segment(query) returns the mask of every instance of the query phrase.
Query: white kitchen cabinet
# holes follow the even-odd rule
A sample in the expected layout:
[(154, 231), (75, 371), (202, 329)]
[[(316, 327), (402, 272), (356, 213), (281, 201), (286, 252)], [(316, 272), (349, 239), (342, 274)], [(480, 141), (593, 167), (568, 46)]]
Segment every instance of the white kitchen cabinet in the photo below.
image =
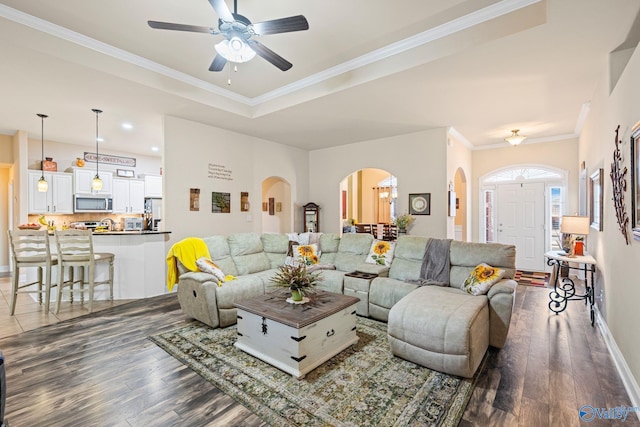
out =
[(112, 180), (113, 188), (112, 199), (113, 197), (113, 213), (117, 213), (140, 214), (144, 213), (145, 184), (143, 180), (121, 179), (117, 178)]
[(143, 175), (145, 187), (145, 197), (154, 198), (162, 198), (162, 176), (158, 175)]
[(45, 172), (44, 176), (48, 184), (48, 191), (43, 193), (37, 190), (37, 184), (42, 175), (42, 171), (28, 171), (28, 206), (30, 214), (73, 214), (73, 175), (69, 173)]
[(91, 185), (96, 173), (96, 169), (84, 168), (74, 168), (74, 191), (76, 195), (98, 195), (111, 196), (113, 191), (112, 185), (113, 177), (112, 172), (99, 170), (98, 172), (103, 184), (103, 189), (97, 192), (92, 190)]

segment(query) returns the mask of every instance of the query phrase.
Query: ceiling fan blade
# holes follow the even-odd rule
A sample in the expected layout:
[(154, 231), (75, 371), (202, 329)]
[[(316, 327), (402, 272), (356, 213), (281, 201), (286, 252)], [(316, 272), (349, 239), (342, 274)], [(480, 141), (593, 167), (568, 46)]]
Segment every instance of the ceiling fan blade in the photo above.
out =
[(227, 6), (224, 0), (209, 0), (209, 2), (213, 8), (220, 19), (225, 22), (234, 22), (235, 20), (231, 12)]
[(218, 53), (212, 62), (209, 68), (209, 71), (216, 72), (222, 71), (227, 62), (227, 60), (219, 54)]
[(203, 33), (214, 34), (219, 34), (219, 31), (212, 27), (196, 26), (192, 25), (172, 23), (155, 21), (148, 21), (148, 25), (152, 28), (156, 29), (160, 29), (182, 31)]
[(252, 26), (257, 35), (265, 35), (298, 31), (307, 30), (310, 28), (307, 20), (303, 15), (299, 15), (256, 23)]
[(289, 70), (292, 66), (292, 64), (279, 55), (274, 52), (259, 42), (255, 40), (249, 40), (248, 43), (251, 48), (261, 57), (283, 71)]

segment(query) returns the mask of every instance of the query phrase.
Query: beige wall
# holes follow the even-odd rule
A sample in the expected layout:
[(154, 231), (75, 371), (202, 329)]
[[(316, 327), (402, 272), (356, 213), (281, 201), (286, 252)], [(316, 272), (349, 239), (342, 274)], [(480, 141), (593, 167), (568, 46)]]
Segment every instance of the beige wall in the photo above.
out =
[[(624, 164), (630, 171), (630, 128), (640, 120), (640, 79), (640, 51), (636, 49), (614, 90), (609, 94), (608, 81), (604, 78), (592, 101), (592, 107), (579, 142), (580, 159), (585, 161), (588, 175), (600, 167), (604, 168), (604, 194), (603, 232), (599, 232), (592, 229), (587, 241), (588, 249), (598, 262), (598, 272), (596, 296), (603, 292), (602, 298), (597, 298), (598, 304), (609, 328), (635, 379), (637, 389), (640, 378), (640, 343), (637, 327), (640, 323), (640, 284), (638, 272), (635, 268), (640, 259), (640, 241), (632, 240), (630, 245), (626, 245), (617, 223), (612, 198), (612, 184), (609, 176), (614, 148), (614, 131), (619, 124)], [(625, 204), (628, 215), (631, 216), (631, 202), (630, 185), (625, 196)]]
[(418, 215), (409, 234), (444, 238), (447, 234), (447, 208), (446, 201), (447, 179), (447, 165), (442, 159), (446, 158), (447, 137), (445, 127), (433, 130), (313, 151), (309, 153), (310, 199), (321, 206), (320, 215), (323, 232), (341, 232), (340, 205), (340, 182), (351, 173), (360, 169), (375, 168), (387, 171), (398, 179), (398, 212), (402, 213), (408, 210), (408, 194), (413, 193), (431, 193), (431, 215)]
[(13, 138), (12, 136), (0, 134), (0, 166), (4, 165), (7, 166), (13, 164)]
[[(453, 135), (449, 134), (447, 138), (447, 186), (444, 196), (448, 196), (448, 184), (454, 184), (454, 188), (459, 194), (455, 194), (460, 200), (460, 209), (457, 214), (461, 217), (447, 217), (447, 238), (455, 238), (455, 225), (464, 222), (463, 227), (463, 241), (471, 241), (472, 220), (468, 206), (471, 200), (471, 192), (472, 186), (467, 182), (471, 179), (473, 170), (472, 151), (461, 142), (456, 139)], [(456, 185), (456, 173), (464, 176), (466, 181), (464, 186)]]
[(479, 241), (479, 180), (491, 172), (507, 167), (521, 165), (535, 165), (551, 167), (567, 171), (568, 180), (567, 201), (567, 212), (572, 213), (578, 211), (578, 188), (579, 172), (578, 143), (576, 137), (552, 142), (525, 144), (515, 147), (507, 145), (503, 148), (473, 151), (472, 158), (473, 175), (471, 193), (472, 204), (471, 209), (473, 221), (472, 228), (474, 241)]
[[(228, 235), (235, 232), (262, 232), (262, 182), (269, 177), (278, 177), (290, 184), (291, 202), (288, 212), (283, 214), (292, 216), (295, 230), (302, 231), (302, 207), (308, 200), (308, 155), (305, 151), (249, 136), (173, 117), (165, 117), (164, 175), (165, 179), (164, 229), (172, 232), (169, 245), (190, 236)], [(211, 195), (214, 191), (231, 193), (231, 213), (211, 213)], [(200, 188), (200, 210), (196, 213), (189, 210), (189, 188)], [(250, 212), (240, 212), (240, 194), (243, 190), (249, 192)], [(213, 167), (222, 167), (229, 175), (224, 179), (211, 173)]]
[(7, 167), (0, 167), (0, 272), (4, 272), (9, 271), (9, 252), (7, 236), (5, 230), (9, 229), (9, 195), (10, 169)]

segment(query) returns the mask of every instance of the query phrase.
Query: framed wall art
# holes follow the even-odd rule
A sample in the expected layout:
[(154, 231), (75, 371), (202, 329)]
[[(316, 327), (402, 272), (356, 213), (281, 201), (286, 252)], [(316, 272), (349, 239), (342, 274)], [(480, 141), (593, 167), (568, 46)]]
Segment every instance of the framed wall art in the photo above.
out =
[(600, 168), (590, 175), (590, 213), (591, 227), (599, 231), (603, 231), (603, 180), (604, 172), (602, 168)]
[(230, 213), (230, 208), (231, 204), (230, 199), (230, 193), (212, 192), (212, 213)]
[(631, 201), (632, 205), (631, 214), (631, 223), (634, 239), (640, 240), (640, 121), (632, 130), (630, 147), (631, 145)]
[(409, 213), (412, 215), (430, 215), (430, 193), (416, 193), (412, 194), (409, 194)]

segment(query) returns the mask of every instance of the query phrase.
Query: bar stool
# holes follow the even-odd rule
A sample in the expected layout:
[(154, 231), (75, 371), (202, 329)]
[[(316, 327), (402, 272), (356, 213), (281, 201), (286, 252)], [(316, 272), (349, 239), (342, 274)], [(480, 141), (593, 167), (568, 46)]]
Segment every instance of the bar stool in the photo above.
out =
[[(51, 274), (52, 266), (57, 264), (57, 258), (51, 255), (49, 238), (47, 230), (8, 230), (8, 235), (12, 254), (13, 274), (11, 303), (10, 304), (10, 315), (14, 315), (17, 298), (18, 293), (38, 293), (38, 301), (41, 305), (43, 301), (42, 294), (44, 293), (45, 314), (49, 312), (51, 287), (56, 286), (51, 281)], [(38, 267), (37, 281), (19, 285), (19, 276), (20, 268)], [(37, 290), (29, 289), (24, 289), (37, 284), (38, 286)]]
[[(113, 300), (113, 285), (114, 271), (113, 266), (115, 257), (113, 253), (94, 253), (92, 234), (90, 230), (83, 230), (69, 229), (55, 232), (59, 268), (58, 273), (58, 290), (55, 314), (59, 312), (63, 292), (65, 287), (69, 287), (72, 303), (75, 284), (79, 284), (79, 289), (81, 293), (81, 303), (84, 303), (84, 284), (88, 284), (89, 300), (89, 312), (92, 313), (95, 287), (101, 285), (110, 285), (110, 299)], [(95, 281), (95, 267), (98, 262), (107, 262), (109, 274), (105, 281)], [(74, 270), (77, 266), (81, 270), (78, 279), (74, 278)], [(68, 280), (64, 280), (65, 268), (69, 268)], [(88, 270), (85, 275), (85, 268)]]

